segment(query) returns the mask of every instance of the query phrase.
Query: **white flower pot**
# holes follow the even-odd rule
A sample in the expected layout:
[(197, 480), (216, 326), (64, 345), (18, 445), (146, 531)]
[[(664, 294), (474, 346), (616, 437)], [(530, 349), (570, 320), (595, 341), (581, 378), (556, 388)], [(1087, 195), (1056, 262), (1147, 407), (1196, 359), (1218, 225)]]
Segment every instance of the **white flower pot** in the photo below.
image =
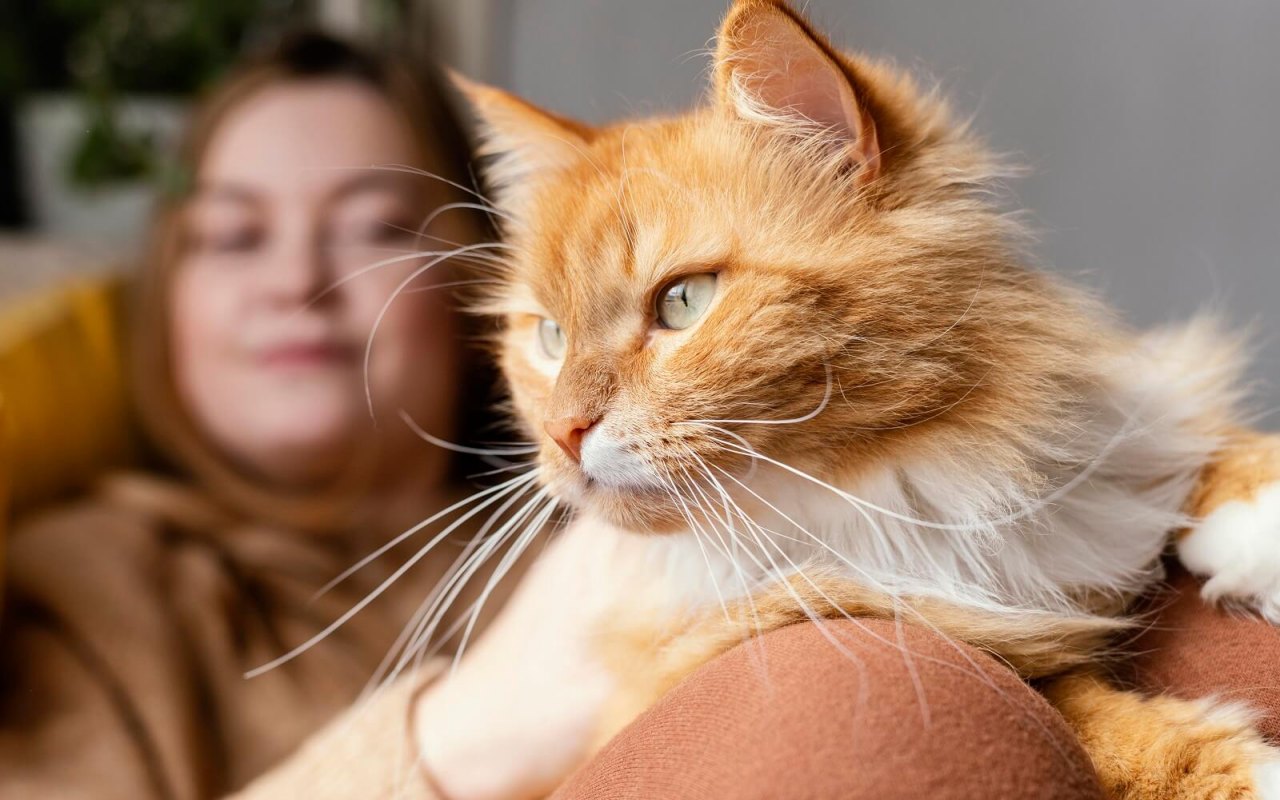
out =
[[(153, 201), (153, 186), (143, 181), (115, 183), (91, 190), (69, 183), (70, 160), (88, 125), (88, 111), (81, 96), (70, 94), (40, 94), (27, 98), (18, 110), (18, 145), (35, 233), (59, 238), (99, 242), (116, 248), (135, 245), (141, 240)], [(117, 106), (118, 120), (124, 130), (149, 133), (160, 148), (172, 150), (180, 131), (187, 106), (184, 102), (168, 98), (124, 97)]]

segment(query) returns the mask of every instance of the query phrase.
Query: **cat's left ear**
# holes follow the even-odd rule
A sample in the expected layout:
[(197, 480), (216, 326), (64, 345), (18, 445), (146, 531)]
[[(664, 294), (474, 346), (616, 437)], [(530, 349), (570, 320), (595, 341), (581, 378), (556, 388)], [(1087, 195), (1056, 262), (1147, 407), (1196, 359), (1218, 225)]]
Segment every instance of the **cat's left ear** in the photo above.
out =
[(477, 154), (491, 158), (486, 166), (486, 174), (499, 206), (515, 218), (522, 216), (530, 193), (539, 176), (566, 166), (583, 157), (582, 153), (595, 133), (590, 127), (547, 111), (501, 89), (475, 82), (451, 71), (450, 76), (456, 87), (469, 100), (481, 123), (481, 142)]
[(881, 169), (880, 137), (863, 87), (847, 62), (810, 24), (781, 0), (737, 0), (720, 28), (715, 59), (715, 87), (718, 103), (742, 119), (790, 131), (805, 142), (817, 138), (846, 155), (857, 169), (857, 183), (865, 185), (879, 176)]

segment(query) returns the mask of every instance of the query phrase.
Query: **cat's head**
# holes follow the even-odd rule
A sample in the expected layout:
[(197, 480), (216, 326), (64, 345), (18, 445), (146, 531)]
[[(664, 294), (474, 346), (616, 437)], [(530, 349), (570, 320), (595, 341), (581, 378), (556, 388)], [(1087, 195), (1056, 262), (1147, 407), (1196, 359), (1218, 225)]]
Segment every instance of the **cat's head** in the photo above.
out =
[(517, 414), (539, 444), (543, 480), (554, 494), (626, 526), (657, 531), (681, 525), (681, 501), (706, 501), (710, 476), (725, 485), (750, 473), (754, 454), (819, 475), (856, 468), (946, 429), (1014, 459), (1009, 422), (1043, 413), (1073, 342), (1088, 334), (1045, 280), (1014, 265), (1009, 246), (1011, 223), (988, 203), (996, 167), (983, 148), (934, 95), (920, 92), (909, 77), (879, 62), (839, 52), (783, 1), (741, 0), (730, 9), (718, 36), (712, 96), (706, 106), (682, 115), (593, 127), (543, 111), (500, 90), (460, 81), (482, 118), (491, 177), (513, 253), (506, 276), (487, 307), (505, 320), (500, 356)]

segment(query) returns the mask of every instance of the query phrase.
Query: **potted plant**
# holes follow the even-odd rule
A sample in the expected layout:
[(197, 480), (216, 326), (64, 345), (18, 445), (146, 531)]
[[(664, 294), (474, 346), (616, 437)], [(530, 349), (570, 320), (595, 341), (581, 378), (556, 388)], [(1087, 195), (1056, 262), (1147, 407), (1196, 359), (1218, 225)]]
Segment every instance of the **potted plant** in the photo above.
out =
[(18, 143), (32, 219), (39, 232), (122, 245), (132, 242), (143, 227), (154, 184), (181, 123), (187, 99), (233, 61), (249, 31), (281, 13), (292, 11), (291, 4), (260, 0), (51, 0), (16, 21), (20, 68), (11, 70), (24, 91), (17, 112)]

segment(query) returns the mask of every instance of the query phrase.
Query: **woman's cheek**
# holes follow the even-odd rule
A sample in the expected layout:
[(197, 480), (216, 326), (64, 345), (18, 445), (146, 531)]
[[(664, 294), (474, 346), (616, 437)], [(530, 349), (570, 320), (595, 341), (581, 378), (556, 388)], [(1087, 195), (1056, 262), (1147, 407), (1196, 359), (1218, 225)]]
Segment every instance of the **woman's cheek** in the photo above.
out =
[(409, 395), (421, 390), (423, 372), (436, 373), (435, 362), (448, 357), (456, 344), (452, 335), (451, 293), (448, 287), (436, 288), (424, 277), (397, 291), (398, 286), (411, 272), (406, 269), (393, 269), (360, 287), (361, 278), (351, 282), (352, 292), (344, 300), (349, 310), (349, 330), (362, 349), (372, 340), (369, 389), (375, 394), (374, 400), (381, 405), (412, 408), (414, 398)]
[(179, 392), (189, 404), (211, 405), (208, 393), (231, 392), (227, 380), (218, 380), (231, 368), (236, 348), (237, 322), (234, 310), (233, 292), (229, 292), (225, 281), (216, 280), (209, 270), (197, 264), (179, 267), (172, 289), (173, 366)]

